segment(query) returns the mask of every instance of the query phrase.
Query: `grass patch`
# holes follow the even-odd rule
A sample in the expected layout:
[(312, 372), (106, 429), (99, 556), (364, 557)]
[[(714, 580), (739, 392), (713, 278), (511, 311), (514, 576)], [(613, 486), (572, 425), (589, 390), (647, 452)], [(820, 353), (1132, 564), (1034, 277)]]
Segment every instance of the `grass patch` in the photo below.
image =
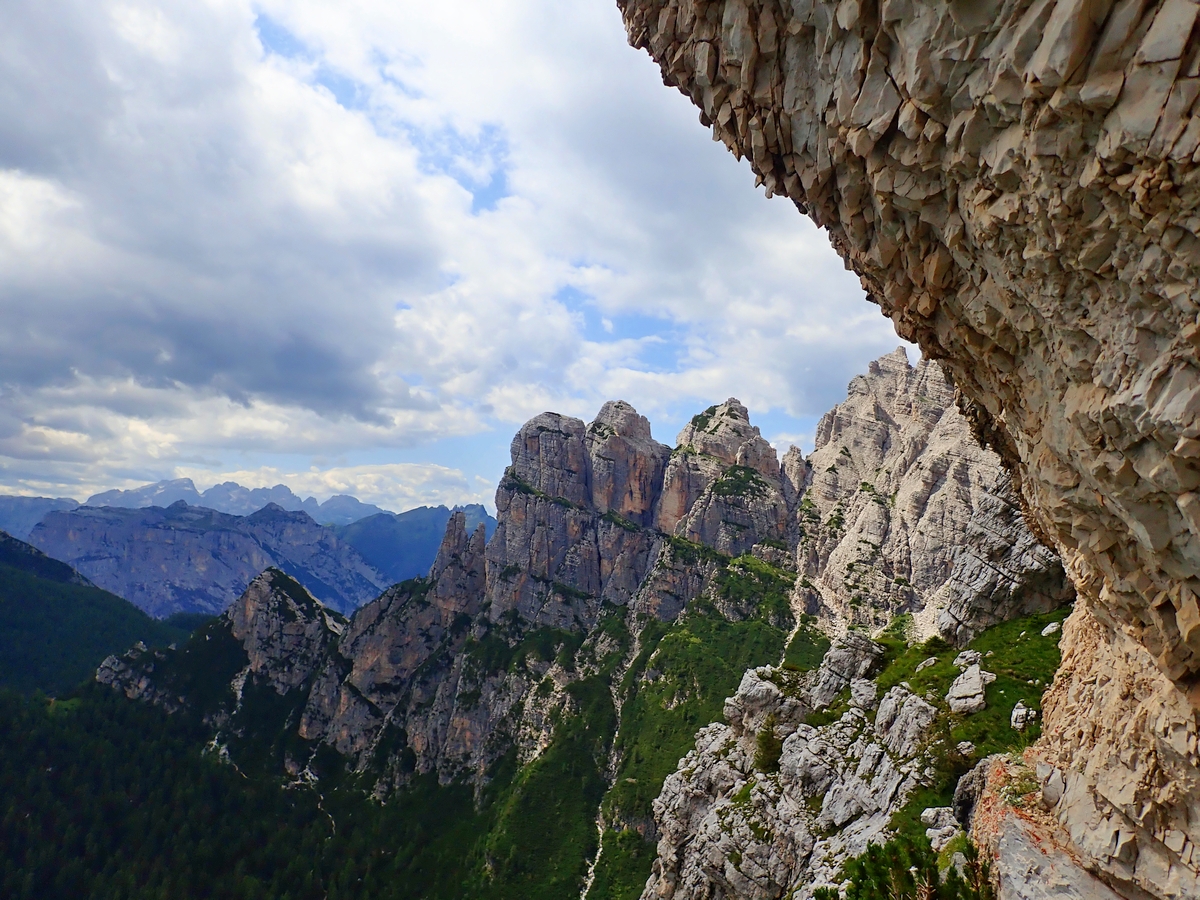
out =
[[(638, 821), (650, 819), (652, 802), (658, 795), (665, 777), (675, 770), (679, 760), (693, 747), (697, 730), (721, 719), (724, 699), (734, 693), (746, 669), (775, 662), (784, 648), (785, 632), (760, 620), (730, 622), (709, 606), (696, 606), (662, 632), (655, 644), (653, 630), (643, 634), (644, 648), (625, 683), (626, 696), (617, 746), (622, 758), (614, 785), (604, 803), (610, 821)], [(649, 669), (655, 673), (654, 679), (638, 678)]]
[(642, 893), (656, 853), (654, 844), (643, 839), (640, 833), (633, 829), (617, 830), (607, 829), (603, 837), (603, 852), (595, 871), (595, 875), (589, 895), (590, 900), (638, 900)]
[[(899, 646), (894, 637), (880, 639), (888, 647), (889, 661), (878, 679), (881, 692), (906, 681), (916, 693), (925, 696), (942, 710), (930, 735), (935, 749), (930, 762), (936, 772), (932, 785), (918, 789), (891, 819), (890, 827), (897, 833), (923, 834), (925, 828), (919, 821), (920, 814), (926, 807), (950, 805), (957, 780), (979, 759), (991, 754), (1023, 749), (1039, 737), (1041, 700), (1061, 661), (1057, 633), (1043, 637), (1040, 632), (1051, 622), (1062, 622), (1070, 612), (1069, 606), (1046, 613), (1017, 619), (988, 628), (967, 646), (982, 653), (981, 668), (998, 676), (985, 690), (986, 708), (972, 715), (951, 715), (943, 698), (960, 671), (951, 664), (960, 651), (935, 638), (914, 647)], [(1018, 701), (1040, 713), (1021, 733), (1010, 727), (1010, 713)], [(962, 740), (976, 745), (973, 758), (964, 760), (954, 749)], [(916, 673), (916, 667), (930, 657), (938, 662)]]
[(732, 560), (716, 577), (716, 593), (736, 606), (742, 614), (764, 620), (778, 627), (790, 629), (794, 621), (790, 605), (790, 595), (795, 579), (794, 573), (778, 568), (751, 555), (747, 554)]
[(714, 405), (708, 408), (703, 412), (692, 417), (691, 422), (692, 426), (698, 431), (705, 431), (715, 415), (718, 407)]
[(801, 625), (796, 631), (786, 649), (783, 662), (784, 668), (794, 671), (807, 671), (818, 667), (831, 643), (828, 637), (818, 629), (807, 625)]
[(754, 469), (743, 466), (735, 465), (728, 468), (712, 486), (713, 494), (724, 497), (755, 497), (762, 496), (767, 491), (767, 483)]

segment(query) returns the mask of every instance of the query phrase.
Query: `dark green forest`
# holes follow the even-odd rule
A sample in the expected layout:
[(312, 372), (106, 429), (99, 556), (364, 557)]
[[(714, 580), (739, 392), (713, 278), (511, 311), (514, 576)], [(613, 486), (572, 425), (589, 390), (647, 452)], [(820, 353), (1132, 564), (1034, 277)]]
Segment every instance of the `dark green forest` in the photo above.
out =
[(202, 898), (379, 898), (460, 898), (472, 892), (461, 879), (485, 829), (489, 803), (477, 814), (470, 791), (421, 781), (385, 807), (372, 801), (343, 777), (336, 759), (322, 773), (322, 794), (305, 784), (284, 786), (276, 779), (242, 772), (203, 750), (207, 733), (199, 723), (127, 700), (106, 688), (90, 684), (69, 700), (29, 699), (6, 690), (0, 694), (0, 817), (0, 896), (8, 898), (118, 898), (122, 900)]
[(3, 534), (0, 543), (0, 685), (24, 693), (40, 691), (53, 696), (65, 693), (92, 675), (101, 661), (110, 654), (123, 652), (140, 640), (151, 646), (163, 646), (182, 641), (207, 617), (184, 614), (164, 621), (155, 620), (127, 601), (87, 583), (67, 565), (45, 556), (27, 545)]

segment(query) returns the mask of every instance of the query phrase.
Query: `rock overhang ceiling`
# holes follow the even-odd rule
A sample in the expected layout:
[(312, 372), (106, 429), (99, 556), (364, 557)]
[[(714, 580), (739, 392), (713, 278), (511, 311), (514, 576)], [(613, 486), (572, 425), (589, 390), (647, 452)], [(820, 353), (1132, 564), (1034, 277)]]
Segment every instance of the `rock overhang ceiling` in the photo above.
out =
[(1101, 617), (1137, 639), (1178, 687), (1191, 690), (1200, 674), (1200, 374), (1200, 279), (1200, 175), (1192, 158), (1200, 152), (1200, 117), (1191, 113), (1200, 85), (1200, 43), (1191, 38), (1199, 7), (1189, 0), (950, 3), (703, 0), (623, 0), (630, 41), (659, 60), (665, 81), (692, 97), (716, 137), (749, 161), (769, 194), (785, 194), (819, 223), (901, 335), (916, 342), (951, 373), (983, 435), (1013, 464), (1038, 527), (1060, 550)]

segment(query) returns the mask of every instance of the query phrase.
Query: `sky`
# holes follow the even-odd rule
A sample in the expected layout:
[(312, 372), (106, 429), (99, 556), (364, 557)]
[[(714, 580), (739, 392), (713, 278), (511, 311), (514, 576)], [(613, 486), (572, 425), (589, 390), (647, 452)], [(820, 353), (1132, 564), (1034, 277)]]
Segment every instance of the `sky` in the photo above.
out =
[(512, 436), (523, 421), (547, 409), (590, 420), (606, 399), (626, 399), (651, 420), (656, 438), (669, 444), (690, 415), (734, 395), (773, 444), (809, 446), (816, 422), (868, 362), (902, 343), (816, 228), (784, 198), (766, 199), (748, 167), (712, 140), (686, 96), (663, 86), (656, 64), (627, 45), (615, 0), (339, 0), (130, 0), (5, 0), (0, 15), (0, 493), (72, 497), (186, 476), (202, 488), (230, 479), (252, 488), (283, 483), (306, 497), (348, 493), (397, 511), (422, 504), (492, 502)]

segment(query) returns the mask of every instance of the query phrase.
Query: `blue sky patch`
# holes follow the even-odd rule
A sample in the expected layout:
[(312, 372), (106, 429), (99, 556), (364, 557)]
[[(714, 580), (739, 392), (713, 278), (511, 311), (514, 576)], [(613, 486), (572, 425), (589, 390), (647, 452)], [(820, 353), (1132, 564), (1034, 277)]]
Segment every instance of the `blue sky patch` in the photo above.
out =
[(308, 54), (307, 46), (282, 25), (266, 15), (260, 14), (255, 19), (255, 29), (264, 48), (267, 52), (289, 59), (302, 58)]

